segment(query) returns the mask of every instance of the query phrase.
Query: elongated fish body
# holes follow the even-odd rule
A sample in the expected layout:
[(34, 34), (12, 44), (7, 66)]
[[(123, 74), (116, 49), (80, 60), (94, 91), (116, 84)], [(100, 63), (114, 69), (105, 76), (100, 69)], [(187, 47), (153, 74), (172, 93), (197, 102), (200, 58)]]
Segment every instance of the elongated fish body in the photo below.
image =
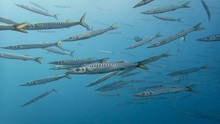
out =
[(211, 16), (210, 10), (209, 9), (207, 5), (204, 1), (205, 0), (201, 0), (203, 6), (208, 16), (208, 20), (210, 20)]
[(171, 42), (179, 38), (184, 37), (188, 34), (194, 31), (201, 30), (205, 29), (200, 27), (201, 23), (198, 23), (198, 24), (193, 27), (193, 28), (187, 30), (183, 30), (179, 32), (167, 37), (160, 40), (150, 46), (146, 47), (148, 48), (152, 48), (160, 46)]
[(182, 22), (181, 19), (182, 18), (174, 18), (165, 16), (153, 15), (155, 18), (166, 21), (175, 21)]
[(117, 74), (118, 72), (119, 71), (116, 71), (108, 73), (107, 74), (95, 80), (85, 87), (88, 87), (93, 86), (102, 82)]
[(147, 4), (155, 0), (142, 0), (137, 4), (132, 8), (134, 8), (139, 7)]
[(38, 57), (34, 58), (26, 55), (18, 54), (8, 53), (4, 52), (0, 52), (0, 57), (3, 58), (11, 59), (24, 60), (33, 60), (41, 64), (41, 61), (39, 61), (43, 58), (42, 57)]
[(159, 34), (161, 33), (160, 32), (158, 33), (153, 37), (149, 37), (140, 41), (136, 42), (125, 49), (125, 50), (130, 49), (132, 49), (143, 45), (157, 38), (163, 36)]
[(173, 72), (166, 75), (169, 76), (173, 76), (184, 75), (190, 73), (196, 72), (203, 69), (207, 69), (208, 67), (205, 65), (201, 67), (196, 67), (182, 70)]
[(58, 54), (64, 55), (68, 55), (73, 57), (73, 55), (74, 51), (68, 52), (70, 51), (65, 51), (60, 49), (50, 48), (52, 47), (48, 47), (43, 49), (46, 50), (46, 51)]
[(20, 23), (18, 24), (0, 24), (0, 30), (13, 30), (18, 31), (24, 33), (29, 33), (24, 29), (25, 27), (26, 26), (29, 24), (25, 23)]
[(147, 59), (145, 59), (147, 60), (143, 62), (146, 64), (148, 64), (156, 61), (164, 57), (167, 57), (171, 55), (167, 52), (164, 53), (160, 55), (154, 56), (152, 56)]
[(98, 30), (92, 31), (82, 34), (81, 34), (74, 36), (64, 39), (62, 40), (65, 41), (74, 41), (86, 39), (99, 35), (100, 35), (111, 30), (113, 30), (117, 28), (116, 25), (117, 24), (114, 24), (109, 27), (104, 29), (100, 29)]
[(69, 75), (65, 74), (61, 74), (59, 75), (55, 75), (48, 77), (43, 78), (34, 80), (32, 81), (30, 81), (24, 84), (20, 85), (21, 86), (30, 86), (43, 84), (58, 80), (65, 77), (69, 79), (71, 79), (71, 77)]
[(139, 72), (134, 72), (132, 73), (124, 74), (119, 77), (123, 77), (121, 78), (126, 77), (133, 76), (139, 74)]
[(49, 64), (53, 64), (64, 65), (80, 65), (93, 63), (98, 62), (102, 63), (108, 60), (109, 58), (96, 59), (94, 58), (70, 58), (72, 59), (56, 60), (58, 61), (49, 62)]
[(201, 38), (197, 39), (197, 41), (209, 42), (216, 41), (220, 41), (220, 34), (214, 34), (216, 35), (212, 35)]
[(175, 9), (185, 8), (189, 8), (191, 7), (187, 5), (191, 2), (186, 2), (188, 3), (185, 3), (181, 5), (173, 5), (162, 7), (149, 10), (147, 10), (140, 13), (143, 14), (155, 14), (167, 12), (177, 10)]
[(16, 22), (12, 21), (12, 20), (0, 17), (0, 22), (2, 22), (8, 24), (19, 24)]
[(21, 107), (24, 107), (25, 106), (33, 103), (46, 96), (53, 92), (58, 92), (54, 89), (52, 89), (52, 90), (44, 92), (44, 93), (40, 95), (33, 98), (27, 102), (22, 105)]
[(45, 42), (39, 43), (27, 44), (23, 44), (13, 45), (2, 47), (0, 48), (14, 50), (31, 49), (38, 48), (43, 48), (55, 46), (60, 47), (60, 43), (63, 41), (57, 41), (59, 42), (51, 43)]
[(134, 67), (139, 67), (143, 69), (147, 70), (147, 67), (144, 66), (142, 62), (143, 61), (137, 62), (128, 62), (120, 61), (118, 62), (108, 62), (104, 63), (92, 64), (82, 67), (73, 69), (74, 70), (70, 70), (66, 73), (75, 74), (98, 74), (111, 72), (121, 70), (123, 70), (127, 68)]
[(68, 20), (64, 22), (44, 22), (38, 23), (28, 24), (28, 25), (24, 27), (24, 29), (29, 30), (42, 30), (53, 29), (68, 28), (73, 26), (80, 25), (86, 28), (87, 29), (89, 28), (87, 24), (84, 22), (85, 18), (85, 14), (86, 15), (85, 13), (81, 18), (80, 20), (76, 21), (70, 21)]
[(124, 75), (136, 69), (136, 67), (129, 67), (131, 68), (127, 68), (122, 71), (122, 72), (117, 75), (121, 75), (119, 76)]
[(22, 8), (33, 12), (36, 13), (46, 16), (53, 17), (58, 20), (57, 15), (57, 14), (52, 15), (46, 12), (32, 7), (24, 5), (16, 4), (14, 4)]
[(166, 94), (170, 94), (179, 92), (184, 91), (188, 91), (192, 92), (192, 90), (193, 86), (196, 86), (194, 85), (189, 85), (191, 86), (179, 87), (172, 87), (162, 88), (158, 88), (150, 90), (146, 90), (146, 91), (135, 94), (134, 96), (141, 97), (148, 97), (158, 95)]
[(121, 88), (125, 85), (129, 83), (128, 82), (122, 80), (116, 81), (109, 84), (107, 84), (95, 90), (98, 91), (108, 91), (115, 90)]
[(63, 69), (67, 70), (73, 68), (77, 68), (82, 66), (84, 65), (55, 65), (55, 66), (48, 68), (51, 70), (62, 70)]

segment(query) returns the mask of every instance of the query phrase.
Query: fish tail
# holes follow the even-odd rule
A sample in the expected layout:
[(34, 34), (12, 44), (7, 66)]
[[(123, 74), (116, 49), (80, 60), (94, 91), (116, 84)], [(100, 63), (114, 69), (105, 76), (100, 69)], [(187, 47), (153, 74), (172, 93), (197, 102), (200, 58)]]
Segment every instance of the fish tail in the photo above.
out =
[(203, 30), (205, 28), (199, 26), (202, 24), (202, 23), (201, 22), (199, 23), (192, 28), (195, 30)]
[(84, 14), (81, 18), (80, 17), (79, 24), (84, 27), (89, 31), (92, 29), (84, 22), (86, 14), (85, 12)]
[(59, 92), (57, 90), (53, 88), (52, 91), (55, 92)]
[(103, 58), (102, 60), (101, 58), (99, 62), (101, 63), (105, 63), (109, 58)]
[(58, 20), (58, 17), (56, 17), (60, 14), (56, 14), (52, 16), (57, 20)]
[(200, 68), (202, 69), (207, 69), (208, 67), (209, 66), (205, 65)]
[(42, 58), (43, 60), (43, 57), (38, 57), (33, 60), (39, 63), (42, 64), (41, 61)]
[(60, 45), (62, 41), (61, 39), (60, 41), (59, 41), (55, 43), (58, 48), (62, 49), (62, 47)]
[(117, 29), (117, 23), (112, 24), (109, 28), (112, 29), (110, 30)]
[(196, 84), (191, 84), (193, 85), (186, 86), (186, 90), (191, 92), (195, 92), (193, 90), (193, 88), (195, 85)]
[(142, 68), (140, 69), (148, 70), (148, 68), (143, 64), (145, 64), (145, 60), (138, 62), (137, 63), (137, 67)]
[(177, 21), (182, 22), (182, 18), (178, 18)]
[(75, 51), (76, 50), (70, 52), (70, 56), (73, 57), (75, 55), (73, 55)]
[(162, 36), (159, 31), (155, 36), (157, 38)]
[(190, 2), (187, 2), (181, 5), (183, 6), (181, 7), (186, 8), (191, 8), (189, 5)]
[(28, 25), (29, 24), (25, 22), (23, 23), (15, 24), (13, 25), (14, 29), (14, 30), (24, 33), (29, 33), (27, 31), (23, 29), (24, 27)]
[(162, 54), (163, 57), (167, 57), (170, 56), (169, 52), (166, 52)]
[(65, 77), (69, 79), (72, 79), (67, 72), (66, 74), (65, 72)]

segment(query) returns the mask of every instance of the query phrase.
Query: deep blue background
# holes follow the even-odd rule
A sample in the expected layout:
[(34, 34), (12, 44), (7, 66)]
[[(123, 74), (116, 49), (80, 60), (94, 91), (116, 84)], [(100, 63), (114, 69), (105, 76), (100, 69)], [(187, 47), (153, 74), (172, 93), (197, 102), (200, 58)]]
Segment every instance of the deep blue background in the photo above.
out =
[[(220, 83), (219, 75), (220, 73), (219, 42), (204, 43), (196, 41), (197, 38), (219, 33), (220, 1), (216, 0), (205, 0), (211, 11), (211, 20), (209, 21), (200, 0), (189, 0), (191, 8), (187, 9), (180, 9), (175, 11), (162, 14), (160, 15), (182, 18), (183, 23), (175, 22), (167, 22), (159, 20), (150, 15), (143, 15), (139, 12), (156, 7), (174, 4), (181, 4), (188, 1), (182, 0), (156, 0), (148, 5), (143, 6), (135, 9), (131, 8), (140, 0), (104, 0), (34, 0), (32, 1), (48, 9), (51, 14), (59, 14), (59, 21), (64, 21), (68, 19), (77, 20), (86, 12), (85, 22), (92, 26), (94, 30), (101, 28), (105, 28), (116, 22), (118, 29), (102, 35), (90, 39), (69, 43), (62, 43), (62, 47), (72, 50), (76, 50), (74, 57), (79, 58), (93, 57), (98, 58), (110, 57), (110, 61), (124, 60), (134, 62), (150, 57), (152, 55), (158, 55), (168, 51), (172, 56), (158, 61), (152, 64), (167, 67), (165, 68), (159, 68), (148, 64), (149, 71), (138, 69), (141, 74), (132, 77), (125, 78), (124, 80), (139, 79), (145, 79), (149, 81), (143, 85), (162, 84), (165, 86), (174, 86), (194, 84), (198, 84), (195, 88), (196, 93), (183, 92), (175, 94), (164, 95), (165, 99), (153, 99), (142, 101), (133, 101), (128, 99), (133, 98), (133, 93), (125, 88), (110, 92), (111, 93), (120, 93), (122, 97), (107, 97), (99, 96), (95, 89), (105, 84), (119, 80), (118, 75), (94, 87), (84, 88), (87, 84), (102, 75), (71, 75), (72, 79), (63, 79), (43, 85), (28, 87), (20, 87), (19, 85), (28, 81), (57, 74), (61, 74), (66, 71), (57, 71), (47, 70), (52, 66), (46, 63), (59, 59), (71, 58), (68, 56), (57, 55), (52, 53), (46, 53), (41, 49), (13, 51), (1, 49), (0, 51), (23, 54), (27, 54), (35, 57), (40, 56), (44, 57), (41, 64), (30, 61), (26, 61), (12, 60), (0, 58), (0, 124), (46, 124), (50, 123), (57, 124), (63, 123), (68, 124), (98, 124), (96, 123), (105, 124), (119, 123), (126, 124), (139, 124), (154, 123), (161, 124), (168, 123), (191, 124), (195, 123), (204, 124), (213, 124), (220, 123), (212, 118), (216, 118), (220, 119), (219, 97)], [(42, 42), (55, 42), (61, 39), (86, 32), (84, 28), (80, 26), (76, 26), (66, 29), (54, 29), (55, 33), (40, 33), (37, 31), (27, 31), (30, 33), (26, 34), (13, 31), (0, 31), (0, 46), (16, 44)], [(0, 16), (6, 18), (19, 22), (26, 22), (30, 23), (56, 21), (54, 18), (41, 15), (27, 11), (18, 7), (13, 4), (21, 4), (33, 6), (28, 0), (2, 0), (0, 6)], [(180, 31), (184, 29), (188, 29), (200, 22), (202, 22), (202, 26), (205, 30), (193, 32), (186, 36), (186, 41), (176, 40), (166, 45), (155, 48), (147, 49), (150, 43), (134, 49), (124, 51), (124, 49), (136, 41), (130, 40), (136, 36), (144, 37), (153, 36), (159, 32), (165, 37)], [(167, 77), (166, 74), (173, 71), (188, 68), (201, 66), (207, 64), (209, 69), (190, 74), (184, 76), (185, 80), (179, 84), (173, 82), (173, 77)], [(21, 105), (30, 99), (52, 88), (58, 89), (58, 93), (53, 93), (46, 97), (26, 107), (20, 108)], [(204, 117), (196, 117), (189, 114), (183, 114), (172, 111), (172, 107), (182, 111), (198, 113), (204, 115)], [(114, 55), (96, 52), (99, 50), (103, 50), (114, 51)], [(54, 5), (71, 6), (71, 8), (60, 8), (54, 7)], [(136, 57), (121, 54), (121, 51), (136, 55)], [(133, 86), (138, 86), (138, 83)], [(188, 96), (184, 98), (181, 97)]]

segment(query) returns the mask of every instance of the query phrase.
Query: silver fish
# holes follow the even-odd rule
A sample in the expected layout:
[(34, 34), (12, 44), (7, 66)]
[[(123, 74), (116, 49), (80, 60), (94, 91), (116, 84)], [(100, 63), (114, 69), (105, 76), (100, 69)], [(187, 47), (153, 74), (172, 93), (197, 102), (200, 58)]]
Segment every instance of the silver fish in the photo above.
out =
[(186, 2), (188, 3), (185, 3), (181, 5), (173, 5), (162, 7), (149, 10), (147, 10), (140, 13), (143, 14), (155, 14), (167, 12), (177, 10), (175, 9), (185, 8), (189, 8), (191, 7), (187, 5), (191, 2)]
[(25, 44), (12, 45), (8, 46), (0, 47), (0, 48), (14, 50), (30, 49), (39, 48), (44, 48), (54, 46), (61, 48), (60, 43), (63, 41), (59, 41), (54, 43), (43, 42), (39, 43)]
[(216, 41), (220, 41), (220, 34), (214, 34), (216, 35), (212, 35), (201, 38), (197, 39), (197, 41), (209, 42)]
[(114, 52), (103, 50), (97, 50), (98, 52), (110, 54), (114, 54)]
[(181, 19), (182, 18), (174, 18), (165, 16), (153, 15), (154, 17), (161, 20), (170, 21), (175, 21), (182, 22)]
[(120, 81), (116, 81), (109, 84), (103, 86), (95, 90), (98, 91), (108, 91), (115, 90), (121, 88), (128, 83), (126, 81), (118, 80)]
[(44, 57), (38, 57), (34, 58), (26, 55), (18, 54), (8, 53), (4, 52), (0, 52), (0, 57), (3, 58), (11, 59), (26, 60), (33, 60), (41, 64), (41, 61), (40, 60)]
[(46, 50), (46, 51), (58, 54), (65, 55), (69, 55), (73, 57), (73, 53), (76, 51), (70, 51), (72, 52), (61, 50), (62, 49), (57, 49), (49, 47), (43, 49)]
[(132, 8), (134, 8), (139, 7), (147, 4), (155, 0), (142, 0), (137, 4)]
[(8, 24), (19, 24), (16, 22), (12, 21), (12, 20), (0, 17), (0, 22), (2, 22)]
[(24, 28), (29, 24), (25, 22), (24, 23), (14, 24), (0, 24), (0, 30), (12, 30), (24, 33), (28, 33)]
[(92, 64), (82, 67), (73, 69), (68, 71), (67, 73), (70, 74), (95, 74), (106, 73), (114, 71), (123, 70), (127, 68), (134, 67), (138, 67), (143, 69), (145, 70), (149, 69), (145, 66), (144, 67), (144, 62), (145, 60), (137, 62), (126, 62), (122, 61), (116, 62), (108, 62), (104, 63)]
[(19, 85), (21, 86), (30, 86), (43, 84), (58, 80), (65, 77), (69, 79), (71, 79), (71, 77), (69, 75), (65, 74), (61, 74), (59, 75), (55, 75), (43, 78), (34, 80), (32, 81), (30, 81), (24, 84)]
[(209, 21), (211, 17), (211, 15), (209, 9), (206, 3), (202, 0), (201, 1), (203, 6), (208, 16)]
[(108, 73), (107, 74), (95, 80), (86, 86), (86, 87), (90, 87), (100, 83), (104, 81), (117, 74), (118, 72), (119, 71), (116, 71)]
[(98, 30), (92, 31), (85, 33), (77, 35), (64, 39), (62, 40), (65, 41), (74, 41), (86, 39), (99, 35), (100, 35), (111, 30), (113, 30), (117, 28), (116, 25), (117, 24), (114, 24), (109, 27), (104, 29), (100, 29)]
[(135, 94), (134, 96), (141, 97), (148, 97), (158, 95), (166, 94), (170, 94), (179, 92), (184, 91), (188, 91), (192, 92), (192, 88), (196, 85), (188, 85), (190, 86), (178, 87), (172, 87), (162, 88), (158, 88), (150, 90), (146, 90), (146, 91)]
[(56, 14), (52, 15), (44, 11), (40, 10), (39, 9), (28, 6), (24, 5), (16, 4), (14, 5), (18, 5), (17, 6), (22, 8), (33, 12), (36, 13), (46, 16), (53, 17), (58, 20), (57, 15), (59, 14)]
[(33, 103), (46, 96), (53, 92), (57, 92), (57, 90), (53, 89), (52, 90), (44, 92), (44, 93), (40, 95), (35, 97), (22, 105), (21, 107), (24, 107), (25, 106)]
[(96, 59), (94, 58), (70, 58), (72, 59), (56, 60), (58, 61), (49, 62), (49, 64), (53, 64), (66, 65), (80, 65), (93, 63), (98, 62), (102, 63), (107, 61), (109, 58)]
[(167, 75), (167, 76), (171, 76), (184, 75), (190, 73), (196, 72), (202, 69), (207, 69), (208, 67), (209, 66), (205, 65), (201, 67), (196, 67), (182, 70), (173, 72), (168, 74)]
[(171, 42), (177, 39), (185, 36), (190, 33), (194, 31), (201, 30), (205, 29), (201, 27), (200, 28), (201, 23), (199, 23), (192, 28), (187, 30), (183, 30), (179, 32), (167, 37), (162, 39), (151, 45), (146, 48), (152, 48), (160, 46)]
[(153, 37), (149, 37), (137, 42), (136, 42), (125, 49), (126, 50), (135, 48), (143, 45), (157, 38), (163, 36), (159, 34), (161, 33), (160, 32), (158, 33)]
[(84, 27), (88, 30), (89, 30), (89, 26), (84, 22), (85, 18), (85, 14), (86, 15), (85, 13), (81, 18), (81, 19), (76, 21), (72, 21), (68, 20), (63, 22), (44, 22), (38, 23), (28, 24), (28, 25), (24, 27), (24, 29), (29, 30), (40, 30), (55, 29), (64, 28), (68, 28), (73, 26), (80, 25)]
[(159, 55), (153, 56), (151, 56), (143, 62), (146, 64), (148, 64), (156, 61), (164, 57), (168, 57), (171, 55), (167, 52), (164, 53)]

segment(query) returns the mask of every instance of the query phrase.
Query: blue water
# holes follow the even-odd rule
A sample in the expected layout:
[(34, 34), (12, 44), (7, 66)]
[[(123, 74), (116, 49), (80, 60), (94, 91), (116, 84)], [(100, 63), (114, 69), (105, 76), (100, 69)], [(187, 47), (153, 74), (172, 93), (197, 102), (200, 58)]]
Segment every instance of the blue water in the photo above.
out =
[[(197, 39), (206, 36), (219, 33), (220, 9), (220, 1), (216, 0), (205, 0), (211, 12), (211, 20), (209, 21), (200, 0), (189, 0), (191, 8), (185, 9), (180, 9), (172, 12), (168, 12), (160, 15), (182, 18), (183, 23), (175, 22), (168, 22), (156, 19), (151, 15), (143, 15), (139, 12), (149, 9), (172, 4), (181, 4), (187, 2), (186, 0), (156, 0), (149, 4), (135, 9), (131, 8), (140, 0), (112, 0), (108, 1), (98, 0), (47, 0), (43, 1), (31, 0), (48, 9), (50, 14), (58, 14), (59, 21), (72, 20), (78, 20), (86, 12), (85, 22), (94, 29), (106, 28), (116, 22), (118, 29), (93, 38), (74, 42), (62, 43), (62, 47), (67, 49), (76, 51), (74, 55), (75, 58), (86, 58), (90, 57), (99, 58), (109, 57), (111, 61), (123, 60), (133, 62), (139, 61), (147, 58), (153, 55), (158, 55), (168, 51), (172, 55), (152, 63), (154, 65), (146, 65), (149, 69), (148, 71), (136, 69), (140, 74), (130, 77), (125, 78), (122, 80), (147, 80), (147, 83), (128, 85), (131, 87), (136, 87), (146, 85), (161, 84), (165, 86), (183, 86), (193, 84), (197, 84), (194, 89), (195, 92), (181, 92), (173, 94), (159, 96), (154, 99), (142, 100), (136, 101), (131, 99), (134, 93), (126, 87), (106, 93), (120, 93), (120, 97), (108, 97), (97, 95), (101, 92), (94, 91), (99, 87), (112, 82), (120, 80), (120, 76), (115, 76), (93, 87), (86, 88), (85, 86), (104, 74), (86, 75), (71, 75), (72, 79), (64, 78), (47, 84), (28, 87), (21, 87), (19, 85), (32, 80), (66, 72), (64, 70), (56, 71), (47, 69), (52, 66), (46, 63), (56, 60), (70, 58), (69, 56), (47, 53), (40, 49), (14, 51), (2, 49), (0, 51), (21, 54), (25, 54), (36, 57), (39, 56), (44, 57), (41, 64), (31, 61), (12, 60), (0, 58), (0, 124), (70, 124), (111, 124), (115, 123), (126, 124), (166, 124), (170, 123), (187, 124), (215, 124), (220, 123), (220, 109), (219, 105), (220, 101), (220, 79), (219, 77), (220, 73), (219, 42), (212, 42), (208, 43), (195, 41)], [(41, 33), (30, 29), (27, 34), (14, 31), (0, 31), (0, 46), (4, 46), (16, 44), (43, 42), (55, 42), (61, 39), (86, 32), (86, 29), (81, 26), (76, 26), (66, 29), (54, 29), (55, 33)], [(26, 22), (30, 23), (56, 21), (54, 18), (41, 15), (22, 9), (13, 4), (20, 4), (33, 6), (28, 0), (11, 0), (9, 1), (3, 0), (0, 5), (0, 17), (5, 17), (17, 22)], [(136, 41), (130, 40), (136, 36), (144, 37), (153, 36), (159, 32), (165, 37), (185, 29), (189, 29), (201, 21), (205, 30), (193, 32), (186, 36), (186, 41), (176, 40), (168, 44), (155, 48), (147, 49), (146, 47), (155, 42), (156, 40), (137, 48), (125, 51), (124, 49)], [(187, 68), (203, 66), (201, 65), (208, 65), (208, 69), (186, 75), (184, 75), (184, 81), (178, 83), (173, 81), (173, 77), (166, 76), (167, 73)], [(32, 104), (21, 108), (23, 103), (53, 88), (59, 91), (49, 95)], [(114, 52), (114, 55), (99, 52), (96, 50), (105, 50)], [(58, 8), (53, 5), (70, 6), (70, 8)], [(122, 51), (136, 56), (126, 55), (121, 53)], [(164, 68), (157, 67), (162, 65)]]

